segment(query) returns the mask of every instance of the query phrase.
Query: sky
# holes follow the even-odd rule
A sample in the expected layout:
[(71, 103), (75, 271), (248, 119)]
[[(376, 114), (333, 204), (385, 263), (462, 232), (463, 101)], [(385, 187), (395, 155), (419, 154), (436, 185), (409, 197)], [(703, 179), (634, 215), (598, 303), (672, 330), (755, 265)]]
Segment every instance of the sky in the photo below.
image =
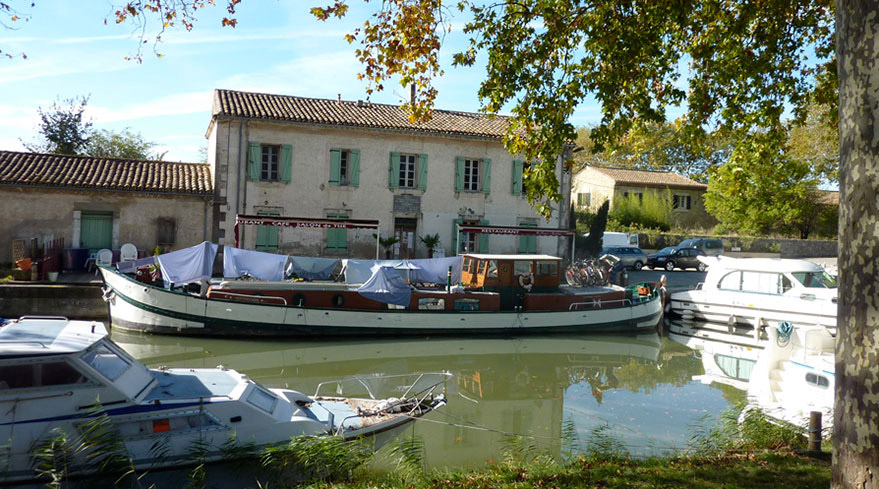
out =
[[(14, 30), (0, 28), (0, 48), (5, 52), (26, 54), (28, 58), (0, 59), (0, 150), (26, 150), (21, 142), (37, 142), (38, 108), (49, 109), (54, 101), (89, 96), (86, 113), (94, 128), (118, 131), (129, 129), (156, 144), (155, 150), (167, 152), (164, 160), (200, 162), (200, 150), (208, 145), (205, 135), (210, 119), (213, 90), (217, 88), (331, 99), (367, 100), (366, 83), (356, 78), (361, 67), (354, 54), (357, 45), (348, 45), (343, 36), (367, 20), (375, 3), (353, 2), (346, 18), (320, 22), (310, 15), (309, 7), (332, 3), (273, 0), (246, 0), (238, 8), (236, 29), (219, 25), (225, 13), (224, 1), (217, 0), (217, 7), (203, 9), (193, 31), (177, 30), (166, 32), (157, 48), (163, 57), (155, 57), (151, 45), (145, 45), (142, 64), (124, 59), (137, 51), (139, 35), (132, 24), (115, 24), (113, 4), (106, 0), (38, 0), (32, 9), (29, 1), (12, 1), (29, 20), (12, 23)], [(467, 44), (459, 21), (453, 21), (453, 31), (447, 35), (440, 57), (446, 74), (434, 82), (439, 92), (435, 108), (477, 112), (480, 107), (477, 91), (484, 74), (484, 62), (471, 67), (451, 67), (451, 56)], [(576, 127), (599, 121), (601, 111), (594, 100), (587, 100), (579, 107), (571, 121)], [(383, 92), (373, 94), (369, 99), (377, 103), (401, 104), (408, 96), (408, 90), (391, 82)]]

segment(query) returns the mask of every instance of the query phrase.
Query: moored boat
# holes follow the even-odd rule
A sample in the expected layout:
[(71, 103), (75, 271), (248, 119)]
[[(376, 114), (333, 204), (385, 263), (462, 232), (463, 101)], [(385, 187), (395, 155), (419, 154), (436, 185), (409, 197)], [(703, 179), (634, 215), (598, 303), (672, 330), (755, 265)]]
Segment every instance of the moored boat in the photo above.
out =
[(684, 318), (696, 318), (726, 323), (745, 323), (756, 327), (787, 321), (799, 326), (823, 326), (835, 335), (837, 316), (837, 281), (818, 265), (805, 260), (754, 258), (732, 258), (722, 257), (699, 257), (700, 261), (708, 265), (708, 272), (703, 283), (697, 289), (672, 293), (670, 297), (670, 311)]
[[(184, 253), (175, 257), (156, 257), (166, 286), (144, 280), (150, 275), (135, 267), (130, 274), (102, 266), (112, 327), (156, 333), (234, 336), (355, 336), (446, 335), (630, 331), (655, 327), (663, 314), (659, 284), (640, 284), (628, 287), (608, 284), (585, 287), (562, 285), (561, 258), (545, 255), (508, 255), (468, 254), (452, 258), (387, 262), (358, 261), (361, 270), (368, 270), (361, 283), (278, 280), (240, 280), (236, 275), (210, 280), (216, 246), (205, 242), (199, 255), (184, 249), (173, 253)], [(284, 256), (225, 247), (224, 262), (231, 256), (264, 262), (281, 263), (272, 269), (283, 269)], [(188, 262), (206, 264), (198, 272), (179, 277), (171, 264)], [(224, 263), (224, 270), (251, 270), (258, 267)], [(436, 273), (437, 263), (443, 263), (443, 273)], [(347, 260), (346, 268), (353, 268), (355, 260)], [(424, 279), (423, 269), (435, 271)], [(200, 283), (194, 290), (184, 284)], [(407, 282), (405, 276), (419, 277)]]
[[(422, 374), (412, 384), (402, 386), (394, 398), (379, 399), (368, 395), (361, 398), (316, 394), (312, 396), (289, 389), (270, 389), (256, 383), (243, 374), (226, 368), (174, 368), (148, 369), (111, 341), (101, 323), (53, 317), (25, 317), (0, 326), (0, 403), (6, 406), (0, 428), (0, 439), (4, 440), (5, 469), (0, 480), (7, 482), (36, 479), (37, 451), (63, 436), (74, 438), (95, 434), (97, 423), (113, 444), (114, 456), (124, 456), (129, 467), (136, 470), (173, 467), (193, 463), (192, 452), (198, 448), (200, 461), (222, 460), (238, 447), (263, 447), (287, 443), (293, 436), (338, 436), (345, 440), (361, 439), (380, 447), (411, 422), (446, 403), (440, 386), (449, 374)], [(74, 473), (86, 474), (96, 468), (81, 450), (67, 461)], [(340, 392), (340, 383), (331, 383)]]

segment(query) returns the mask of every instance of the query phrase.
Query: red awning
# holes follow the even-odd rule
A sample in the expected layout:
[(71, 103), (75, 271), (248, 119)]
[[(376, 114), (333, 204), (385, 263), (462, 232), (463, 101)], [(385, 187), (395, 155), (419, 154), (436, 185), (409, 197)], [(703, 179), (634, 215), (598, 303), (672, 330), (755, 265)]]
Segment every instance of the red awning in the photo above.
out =
[(379, 229), (379, 220), (345, 219), (306, 218), (252, 215), (238, 215), (236, 219), (236, 225), (265, 225), (283, 227), (316, 228), (347, 229)]
[(460, 232), (465, 233), (487, 234), (506, 235), (523, 235), (546, 236), (568, 236), (577, 234), (577, 231), (568, 229), (547, 228), (527, 227), (503, 226), (477, 225), (459, 225)]

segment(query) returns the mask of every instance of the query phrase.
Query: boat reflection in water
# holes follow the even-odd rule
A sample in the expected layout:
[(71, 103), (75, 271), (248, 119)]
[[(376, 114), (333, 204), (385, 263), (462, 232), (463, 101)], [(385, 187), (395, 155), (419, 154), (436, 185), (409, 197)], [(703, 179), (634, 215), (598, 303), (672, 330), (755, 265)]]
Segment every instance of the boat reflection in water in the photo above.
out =
[[(784, 421), (804, 428), (808, 427), (810, 411), (822, 412), (823, 426), (831, 427), (835, 385), (834, 362), (835, 339), (824, 326), (795, 326), (788, 324), (767, 326), (755, 331), (740, 331), (738, 325), (724, 332), (725, 325), (680, 320), (669, 323), (669, 338), (700, 352), (705, 374), (693, 378), (707, 384), (716, 383), (730, 386), (747, 392), (748, 409), (759, 409), (771, 418)], [(829, 429), (823, 434), (829, 436)]]
[[(558, 335), (547, 337), (483, 338), (439, 338), (355, 341), (252, 341), (139, 335), (113, 331), (113, 339), (147, 365), (224, 366), (240, 370), (259, 382), (274, 387), (293, 385), (306, 393), (322, 382), (331, 379), (426, 372), (449, 371), (456, 377), (448, 382), (448, 407), (415, 424), (415, 433), (425, 441), (425, 460), (429, 466), (480, 466), (499, 457), (508, 435), (530, 435), (546, 452), (556, 455), (573, 448), (565, 443), (564, 426), (574, 426), (581, 442), (596, 425), (631, 425), (630, 417), (640, 417), (638, 424), (655, 424), (657, 413), (667, 420), (658, 425), (663, 437), (670, 431), (679, 432), (675, 445), (686, 443), (686, 426), (693, 416), (664, 415), (676, 401), (682, 404), (670, 409), (686, 410), (702, 403), (691, 398), (710, 392), (709, 408), (720, 410), (728, 403), (712, 390), (690, 380), (702, 370), (692, 351), (668, 341), (663, 344), (655, 333), (634, 336), (616, 335)], [(645, 445), (649, 440), (637, 438), (638, 429), (619, 427), (636, 444)], [(698, 385), (702, 392), (695, 394), (685, 384)], [(679, 396), (669, 391), (685, 391)]]

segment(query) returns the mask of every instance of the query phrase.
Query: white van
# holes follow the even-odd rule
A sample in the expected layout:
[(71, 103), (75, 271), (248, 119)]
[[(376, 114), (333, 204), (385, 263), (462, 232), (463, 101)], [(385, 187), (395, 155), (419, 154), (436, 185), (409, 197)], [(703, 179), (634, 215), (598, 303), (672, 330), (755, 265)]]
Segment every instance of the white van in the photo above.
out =
[[(639, 237), (637, 233), (609, 232), (605, 232), (602, 239), (602, 247), (621, 246), (630, 246), (639, 247)], [(590, 233), (586, 233), (583, 237), (588, 237)]]

